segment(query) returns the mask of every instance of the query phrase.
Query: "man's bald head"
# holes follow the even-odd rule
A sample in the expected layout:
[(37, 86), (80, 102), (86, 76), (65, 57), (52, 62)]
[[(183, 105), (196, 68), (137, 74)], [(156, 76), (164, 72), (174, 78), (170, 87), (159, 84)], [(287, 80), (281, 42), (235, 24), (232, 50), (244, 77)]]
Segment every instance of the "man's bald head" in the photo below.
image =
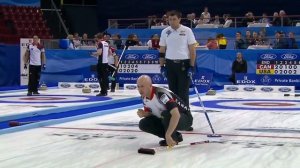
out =
[(151, 92), (152, 82), (151, 78), (147, 75), (143, 75), (139, 77), (137, 81), (137, 85), (138, 89), (139, 92), (142, 97), (149, 97)]
[(151, 78), (147, 75), (143, 75), (139, 77), (137, 81), (137, 84), (142, 83), (146, 85), (152, 85), (152, 82)]

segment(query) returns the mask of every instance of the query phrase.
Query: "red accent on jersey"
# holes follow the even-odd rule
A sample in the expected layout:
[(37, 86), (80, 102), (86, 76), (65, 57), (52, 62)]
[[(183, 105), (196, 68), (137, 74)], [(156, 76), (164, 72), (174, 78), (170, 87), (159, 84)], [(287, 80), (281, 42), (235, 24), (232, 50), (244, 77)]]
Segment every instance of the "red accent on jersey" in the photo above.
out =
[[(38, 46), (36, 47), (40, 50), (44, 48), (42, 44), (38, 43), (34, 43), (33, 41), (32, 45), (34, 46)], [(29, 50), (29, 45), (28, 48)]]
[(116, 49), (110, 46), (111, 47), (109, 47), (112, 53), (113, 53), (117, 50)]
[(151, 101), (154, 96), (155, 91), (155, 87), (152, 87), (151, 90), (151, 91), (150, 99)]
[(37, 46), (38, 49), (40, 50), (44, 48), (42, 44), (38, 43)]
[(176, 102), (175, 99), (171, 99), (167, 102)]
[(147, 107), (144, 107), (144, 111), (147, 112), (151, 112), (151, 109)]

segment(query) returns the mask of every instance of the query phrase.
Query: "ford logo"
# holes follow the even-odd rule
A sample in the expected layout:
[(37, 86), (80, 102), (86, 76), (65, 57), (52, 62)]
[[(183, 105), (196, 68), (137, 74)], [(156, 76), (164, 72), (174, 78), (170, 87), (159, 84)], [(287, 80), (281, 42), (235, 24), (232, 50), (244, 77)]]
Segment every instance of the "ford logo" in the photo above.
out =
[(246, 87), (244, 88), (243, 89), (243, 90), (251, 92), (256, 90), (256, 88), (254, 87)]
[(78, 88), (83, 88), (84, 86), (84, 84), (75, 84), (75, 87)]
[(153, 60), (157, 58), (158, 57), (154, 54), (145, 54), (141, 57), (144, 59), (149, 60)]
[(71, 87), (71, 85), (67, 83), (62, 83), (60, 86), (63, 88), (67, 88)]
[(137, 88), (137, 86), (133, 85), (128, 85), (127, 84), (126, 89), (131, 90), (136, 90)]
[(234, 86), (230, 86), (225, 89), (231, 91), (235, 91), (239, 90), (239, 88)]
[(98, 88), (99, 88), (99, 85), (97, 84), (90, 84), (89, 87), (93, 89)]
[(126, 59), (131, 60), (137, 60), (139, 57), (139, 55), (135, 54), (127, 54), (125, 57)]
[(292, 90), (290, 88), (286, 87), (280, 87), (278, 90), (281, 92), (290, 92)]
[(262, 54), (260, 57), (261, 59), (266, 60), (274, 60), (277, 56), (274, 54)]
[(262, 86), (261, 91), (266, 92), (272, 92), (273, 90), (273, 88), (269, 87), (263, 87)]
[(281, 55), (281, 58), (285, 60), (294, 60), (298, 57), (297, 56), (296, 54), (285, 54)]

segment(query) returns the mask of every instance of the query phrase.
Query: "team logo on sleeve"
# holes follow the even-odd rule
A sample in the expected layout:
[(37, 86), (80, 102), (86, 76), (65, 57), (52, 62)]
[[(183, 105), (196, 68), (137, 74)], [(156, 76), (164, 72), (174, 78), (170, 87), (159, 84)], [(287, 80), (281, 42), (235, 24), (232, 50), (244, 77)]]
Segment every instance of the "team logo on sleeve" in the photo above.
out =
[(160, 101), (161, 100), (163, 104), (165, 104), (171, 99), (165, 94), (164, 94), (160, 97)]
[(172, 33), (171, 30), (167, 30), (169, 31), (166, 31), (167, 37)]

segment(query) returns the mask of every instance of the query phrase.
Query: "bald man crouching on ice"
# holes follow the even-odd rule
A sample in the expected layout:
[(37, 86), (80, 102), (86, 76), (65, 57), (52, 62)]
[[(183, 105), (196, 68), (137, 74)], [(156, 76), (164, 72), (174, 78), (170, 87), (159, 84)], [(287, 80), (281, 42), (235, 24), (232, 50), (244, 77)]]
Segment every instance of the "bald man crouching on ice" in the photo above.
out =
[(138, 78), (137, 83), (138, 90), (142, 98), (144, 109), (139, 109), (137, 114), (141, 119), (139, 123), (139, 127), (142, 131), (153, 134), (159, 137), (165, 139), (158, 142), (162, 146), (173, 146), (184, 140), (183, 139), (182, 136), (177, 130), (186, 130), (192, 126), (193, 120), (189, 107), (186, 103), (168, 89), (152, 86), (152, 82), (150, 77), (146, 75), (143, 75)]

